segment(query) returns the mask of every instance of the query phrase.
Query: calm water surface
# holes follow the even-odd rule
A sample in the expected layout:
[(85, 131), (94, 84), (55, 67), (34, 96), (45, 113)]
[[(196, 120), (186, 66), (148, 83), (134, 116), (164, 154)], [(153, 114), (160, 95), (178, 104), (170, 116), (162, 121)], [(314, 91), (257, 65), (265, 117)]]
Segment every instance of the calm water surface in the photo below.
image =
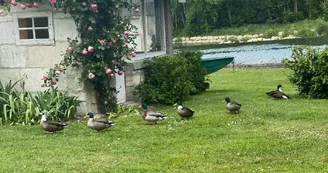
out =
[(272, 41), (263, 43), (246, 43), (238, 44), (216, 45), (204, 45), (183, 47), (179, 47), (176, 49), (193, 50), (199, 50), (205, 53), (204, 58), (218, 57), (229, 56), (235, 57), (235, 65), (243, 65), (266, 64), (279, 64), (283, 58), (290, 58), (292, 52), (292, 48), (299, 45), (310, 45), (321, 49), (325, 48), (328, 43), (328, 37), (321, 37), (319, 38), (314, 38), (290, 40), (286, 40)]

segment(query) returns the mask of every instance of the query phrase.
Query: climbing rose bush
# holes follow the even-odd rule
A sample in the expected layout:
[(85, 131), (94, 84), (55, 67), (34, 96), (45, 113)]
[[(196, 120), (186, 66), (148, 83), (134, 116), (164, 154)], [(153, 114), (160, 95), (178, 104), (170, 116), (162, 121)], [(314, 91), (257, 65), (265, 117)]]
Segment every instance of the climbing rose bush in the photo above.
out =
[[(65, 13), (70, 13), (76, 24), (79, 34), (79, 38), (68, 38), (69, 46), (66, 50), (62, 52), (63, 57), (63, 61), (56, 65), (40, 78), (43, 80), (43, 87), (54, 87), (58, 84), (60, 75), (64, 73), (69, 66), (78, 68), (82, 67), (83, 71), (79, 79), (82, 82), (87, 82), (92, 84), (97, 94), (97, 100), (102, 112), (116, 111), (116, 91), (115, 86), (112, 86), (110, 81), (114, 79), (116, 73), (121, 77), (124, 72), (124, 67), (126, 64), (126, 60), (136, 56), (134, 39), (142, 34), (136, 32), (137, 28), (130, 23), (130, 19), (138, 13), (139, 9), (137, 5), (131, 3), (127, 0), (49, 0), (49, 5), (53, 6), (55, 9), (63, 11)], [(47, 1), (39, 0), (0, 0), (2, 6), (10, 10), (10, 7), (17, 6), (24, 10), (28, 10), (28, 8), (39, 8), (39, 4)], [(121, 15), (124, 8), (128, 11), (129, 16), (125, 17)]]

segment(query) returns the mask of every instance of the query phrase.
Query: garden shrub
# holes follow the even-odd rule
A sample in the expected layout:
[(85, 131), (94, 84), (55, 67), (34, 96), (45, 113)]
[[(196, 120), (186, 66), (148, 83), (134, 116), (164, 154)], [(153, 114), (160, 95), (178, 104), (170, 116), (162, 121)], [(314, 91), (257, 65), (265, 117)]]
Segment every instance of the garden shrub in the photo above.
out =
[(318, 35), (323, 36), (327, 36), (328, 34), (328, 25), (325, 21), (319, 20), (317, 20), (319, 24), (318, 25), (316, 29), (316, 30), (318, 34)]
[(10, 81), (7, 85), (0, 84), (0, 124), (17, 124), (15, 123), (24, 124), (33, 124), (40, 121), (41, 117), (39, 114), (41, 110), (45, 110), (49, 113), (47, 115), (49, 119), (66, 121), (75, 117), (76, 111), (81, 102), (77, 97), (69, 96), (67, 92), (61, 92), (56, 89), (52, 87), (45, 91), (34, 94), (29, 92), (22, 93), (17, 91), (13, 89), (19, 80), (12, 85)]
[(304, 37), (316, 37), (317, 35), (317, 33), (315, 29), (307, 28), (306, 27), (304, 28), (299, 29), (299, 36)]
[(328, 98), (328, 48), (321, 50), (314, 48), (310, 46), (300, 46), (293, 48), (292, 53), (291, 60), (287, 59), (283, 59), (283, 64), (288, 68), (292, 70), (293, 74), (289, 77), (291, 82), (298, 87), (299, 94), (304, 95), (310, 98)]
[(188, 77), (191, 82), (195, 87), (196, 90), (191, 91), (191, 94), (200, 93), (198, 92), (203, 91), (205, 90), (204, 81), (208, 80), (205, 78), (207, 74), (205, 69), (201, 66), (202, 61), (201, 57), (203, 56), (203, 53), (199, 51), (195, 52), (188, 51), (184, 51), (180, 53), (179, 52), (179, 56), (186, 58), (188, 65), (187, 67)]
[(145, 79), (144, 83), (137, 86), (135, 90), (136, 94), (143, 102), (152, 103), (171, 104), (180, 99), (182, 100), (191, 94), (197, 93), (204, 90), (204, 83), (206, 74), (205, 70), (201, 66), (201, 60), (202, 52), (182, 52), (172, 57), (169, 56), (155, 57), (149, 60), (145, 60), (145, 70), (144, 68), (145, 75)]
[(272, 28), (268, 29), (264, 34), (265, 39), (266, 38), (270, 38), (278, 34), (273, 30), (275, 29), (270, 29)]

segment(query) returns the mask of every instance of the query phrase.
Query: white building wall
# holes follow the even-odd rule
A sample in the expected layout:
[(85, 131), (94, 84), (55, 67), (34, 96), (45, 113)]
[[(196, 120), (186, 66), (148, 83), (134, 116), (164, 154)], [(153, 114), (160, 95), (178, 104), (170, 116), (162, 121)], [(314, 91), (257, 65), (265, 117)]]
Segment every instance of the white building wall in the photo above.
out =
[[(48, 5), (42, 5), (37, 9), (33, 8), (22, 10), (18, 7), (18, 6), (12, 8), (11, 12), (4, 11), (0, 16), (0, 81), (4, 83), (8, 83), (10, 79), (14, 82), (20, 79), (25, 75), (27, 75), (26, 80), (16, 87), (19, 90), (31, 91), (32, 92), (41, 91), (48, 88), (41, 88), (42, 82), (41, 77), (51, 68), (62, 60), (61, 52), (65, 52), (68, 46), (67, 37), (74, 38), (78, 36), (75, 23), (70, 15), (61, 12), (57, 12)], [(55, 41), (54, 44), (42, 45), (17, 45), (15, 39), (17, 27), (14, 24), (14, 17), (13, 13), (48, 12), (53, 10), (53, 28)], [(77, 82), (80, 75), (79, 70), (75, 69), (68, 69), (66, 74), (61, 74), (59, 79), (58, 86), (59, 90), (68, 91), (73, 95), (78, 96), (80, 100), (84, 101), (79, 109), (78, 114), (84, 114), (90, 111), (97, 111), (95, 101), (94, 92), (89, 92), (93, 89)], [(120, 79), (116, 84), (114, 83), (119, 91), (119, 102), (125, 102), (125, 84), (122, 76), (116, 76)]]

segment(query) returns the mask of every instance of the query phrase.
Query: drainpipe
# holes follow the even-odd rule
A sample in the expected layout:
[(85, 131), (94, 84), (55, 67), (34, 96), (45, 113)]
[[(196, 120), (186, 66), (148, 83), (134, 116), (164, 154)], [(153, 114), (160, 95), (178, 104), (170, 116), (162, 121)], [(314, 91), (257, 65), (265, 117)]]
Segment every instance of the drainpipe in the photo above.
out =
[(143, 32), (144, 46), (144, 51), (146, 55), (147, 53), (147, 39), (146, 24), (146, 11), (145, 4), (144, 0), (142, 0), (142, 5), (141, 3), (142, 9), (142, 28)]
[(171, 1), (169, 0), (164, 0), (164, 8), (165, 28), (166, 46), (166, 53), (170, 55), (174, 54), (173, 53), (173, 39), (172, 35), (173, 29), (172, 25), (171, 12)]

